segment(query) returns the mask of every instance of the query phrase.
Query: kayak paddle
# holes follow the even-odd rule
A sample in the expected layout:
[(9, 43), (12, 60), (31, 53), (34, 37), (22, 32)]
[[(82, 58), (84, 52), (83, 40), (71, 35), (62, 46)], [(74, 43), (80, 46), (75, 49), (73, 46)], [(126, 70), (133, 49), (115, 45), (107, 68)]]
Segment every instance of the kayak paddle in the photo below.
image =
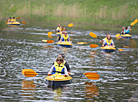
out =
[[(70, 73), (71, 76), (79, 76), (79, 77), (83, 76), (83, 75), (89, 79), (93, 80), (97, 80), (101, 77), (100, 76), (98, 73), (94, 72), (88, 72), (84, 73)], [(35, 72), (34, 70), (30, 69), (23, 69), (22, 72), (23, 75), (27, 77), (35, 77), (37, 75), (48, 75), (48, 72)]]
[(95, 33), (91, 32), (90, 31), (89, 35), (94, 38), (97, 38), (97, 35)]
[(86, 42), (77, 42), (77, 44), (89, 44)]
[(19, 17), (15, 18), (17, 19), (21, 18)]
[(27, 23), (25, 22), (27, 21), (22, 21), (23, 24)]
[(50, 40), (42, 40), (43, 42), (50, 43), (54, 43), (56, 41)]
[(99, 46), (96, 44), (90, 44), (91, 49), (92, 48), (95, 48)]

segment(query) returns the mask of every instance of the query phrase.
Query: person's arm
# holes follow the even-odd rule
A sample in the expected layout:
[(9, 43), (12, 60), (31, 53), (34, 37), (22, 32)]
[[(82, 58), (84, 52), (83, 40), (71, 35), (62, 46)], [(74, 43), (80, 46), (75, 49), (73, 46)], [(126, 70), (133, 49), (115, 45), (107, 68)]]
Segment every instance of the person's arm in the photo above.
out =
[(49, 72), (48, 71), (48, 75), (52, 75), (51, 74), (53, 70), (54, 65), (53, 64)]
[(106, 40), (103, 40), (102, 48), (103, 46), (104, 48), (104, 46), (106, 42)]
[(63, 37), (61, 35), (60, 42), (62, 42)]
[(65, 76), (65, 78), (68, 74), (66, 66), (64, 66), (64, 70)]
[(65, 65), (67, 69), (68, 72), (70, 72), (70, 67), (68, 63), (66, 61)]
[(112, 41), (111, 44), (112, 42), (112, 47), (116, 47), (114, 45), (113, 39)]

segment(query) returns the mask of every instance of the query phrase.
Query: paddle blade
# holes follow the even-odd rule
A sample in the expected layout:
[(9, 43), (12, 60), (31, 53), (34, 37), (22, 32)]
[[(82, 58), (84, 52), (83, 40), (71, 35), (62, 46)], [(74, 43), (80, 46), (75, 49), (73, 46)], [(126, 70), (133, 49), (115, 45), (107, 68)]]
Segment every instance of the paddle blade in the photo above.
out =
[(92, 48), (95, 48), (99, 46), (96, 44), (90, 44), (91, 49)]
[(130, 48), (130, 46), (122, 46), (125, 48)]
[(92, 32), (90, 32), (89, 35), (94, 38), (97, 38), (97, 35)]
[(21, 22), (24, 24), (27, 22), (25, 21)]
[(68, 26), (68, 27), (72, 27), (73, 25), (73, 23), (70, 23)]
[(5, 21), (6, 25), (8, 22), (9, 21)]
[(86, 42), (77, 42), (77, 44), (89, 44)]
[(54, 43), (56, 41), (51, 40), (47, 40), (47, 43)]
[(20, 17), (17, 17), (18, 20)]
[(35, 70), (29, 69), (23, 69), (22, 72), (23, 75), (27, 77), (34, 77), (39, 74), (34, 71)]
[(132, 26), (136, 24), (133, 22), (129, 25)]
[(134, 23), (136, 24), (138, 21), (138, 19), (135, 19)]
[(120, 51), (125, 51), (122, 49), (117, 49)]
[(88, 77), (86, 78), (93, 80), (97, 80), (101, 77), (100, 76), (98, 73), (94, 72), (87, 72), (82, 74), (86, 76), (84, 77)]
[(50, 35), (53, 33), (51, 32), (46, 33), (49, 35)]
[(121, 37), (119, 33), (117, 34), (116, 35), (116, 39), (120, 39)]

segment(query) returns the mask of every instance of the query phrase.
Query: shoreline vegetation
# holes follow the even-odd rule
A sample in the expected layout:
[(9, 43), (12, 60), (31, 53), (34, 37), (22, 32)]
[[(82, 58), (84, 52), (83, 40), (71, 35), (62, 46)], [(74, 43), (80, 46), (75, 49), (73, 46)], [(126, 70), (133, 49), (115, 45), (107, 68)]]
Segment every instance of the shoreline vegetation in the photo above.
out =
[[(38, 0), (1, 0), (0, 7), (0, 27), (5, 24), (3, 24), (3, 20), (5, 20), (4, 23), (10, 16), (13, 17), (20, 17), (26, 20), (32, 20), (50, 22), (72, 22), (78, 24), (102, 26), (112, 27), (116, 27), (129, 26), (131, 22), (138, 18), (138, 10), (137, 12), (138, 6), (138, 0)], [(138, 27), (138, 24), (136, 24), (135, 27)]]

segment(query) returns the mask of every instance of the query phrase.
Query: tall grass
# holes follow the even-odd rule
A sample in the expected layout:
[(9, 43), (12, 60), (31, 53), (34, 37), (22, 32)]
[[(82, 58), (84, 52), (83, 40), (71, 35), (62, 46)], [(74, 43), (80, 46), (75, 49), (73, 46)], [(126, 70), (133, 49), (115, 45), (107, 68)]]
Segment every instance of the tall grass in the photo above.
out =
[(13, 16), (25, 18), (26, 19), (50, 21), (76, 22), (83, 23), (93, 24), (108, 25), (118, 26), (119, 25), (121, 26), (128, 25), (135, 20), (138, 16), (137, 10), (138, 8), (138, 0), (1, 0), (0, 3), (1, 16), (0, 19), (5, 18), (9, 19), (8, 18), (9, 16)]

